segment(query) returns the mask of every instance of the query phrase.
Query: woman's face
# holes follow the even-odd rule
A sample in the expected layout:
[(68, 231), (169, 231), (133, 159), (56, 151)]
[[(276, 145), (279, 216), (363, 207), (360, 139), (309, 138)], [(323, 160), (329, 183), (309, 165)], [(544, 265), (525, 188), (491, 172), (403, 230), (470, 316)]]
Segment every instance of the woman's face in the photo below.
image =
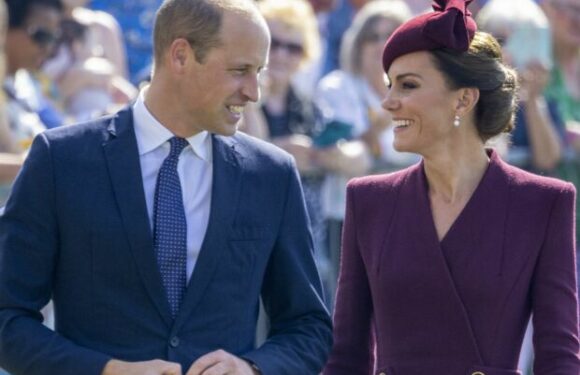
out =
[(389, 68), (388, 75), (390, 82), (389, 91), (383, 103), (383, 107), (392, 114), (395, 135), (394, 147), (397, 151), (418, 153), (424, 156), (432, 154), (449, 144), (451, 132), (455, 131), (453, 124), (459, 97), (458, 91), (450, 90), (447, 86), (443, 75), (435, 66), (430, 53), (423, 51), (403, 55), (396, 59)]
[(379, 77), (383, 77), (382, 59), (383, 47), (389, 37), (396, 28), (397, 28), (398, 24), (392, 20), (381, 18), (375, 23), (369, 32), (362, 36), (361, 57), (361, 61), (360, 72), (366, 75), (368, 74), (372, 76)]
[(28, 16), (24, 24), (20, 27), (9, 30), (6, 41), (6, 48), (8, 65), (12, 72), (22, 68), (34, 71), (38, 69), (41, 65), (50, 55), (58, 40), (60, 32), (61, 13), (56, 9), (45, 6), (38, 5), (32, 7)]
[(268, 20), (268, 25), (270, 29), (271, 37), (271, 42), (268, 67), (267, 71), (268, 79), (276, 81), (288, 81), (298, 69), (304, 55), (304, 38), (300, 31), (292, 28), (279, 21), (273, 20)]

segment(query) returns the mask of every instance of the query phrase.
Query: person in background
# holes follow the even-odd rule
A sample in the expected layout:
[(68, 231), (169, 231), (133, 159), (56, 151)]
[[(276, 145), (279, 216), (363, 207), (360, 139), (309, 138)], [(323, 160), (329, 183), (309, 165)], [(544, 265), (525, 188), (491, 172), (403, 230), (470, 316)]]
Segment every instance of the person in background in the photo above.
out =
[[(341, 53), (341, 69), (332, 72), (320, 80), (314, 99), (322, 115), (324, 126), (328, 129), (336, 129), (335, 133), (344, 132), (346, 138), (360, 141), (373, 159), (372, 166), (366, 172), (388, 169), (398, 169), (417, 160), (414, 155), (397, 153), (392, 146), (393, 131), (390, 116), (381, 106), (381, 99), (386, 93), (387, 89), (380, 60), (384, 43), (395, 29), (412, 15), (403, 0), (378, 0), (370, 2), (360, 10), (344, 36)], [(340, 245), (340, 236), (346, 201), (345, 188), (347, 181), (353, 176), (340, 173), (328, 173), (322, 188), (323, 210), (328, 221), (330, 249), (337, 273)]]
[(148, 81), (150, 77), (152, 66), (152, 36), (155, 13), (161, 4), (163, 0), (126, 0), (122, 1), (114, 0), (91, 0), (90, 5), (91, 9), (103, 11), (113, 16), (118, 22), (121, 28), (125, 46), (128, 64), (128, 73), (130, 82), (138, 87), (140, 83)]
[(410, 160), (416, 161), (406, 155), (401, 155), (392, 149), (392, 133), (390, 115), (380, 107), (381, 99), (386, 93), (387, 89), (380, 61), (383, 44), (398, 26), (412, 16), (403, 0), (382, 0), (371, 2), (362, 8), (345, 34), (341, 51), (341, 68), (324, 77), (319, 84), (316, 96), (316, 102), (326, 122), (338, 122), (350, 125), (353, 137), (363, 139), (378, 162), (390, 162), (394, 165), (400, 161), (405, 167)]
[[(0, 216), (2, 209), (3, 203), (8, 193), (6, 186), (10, 185), (22, 166), (24, 155), (18, 149), (12, 139), (12, 136), (7, 119), (6, 106), (6, 96), (0, 91)], [(0, 82), (4, 81), (6, 66), (5, 54), (4, 49), (8, 20), (6, 6), (4, 2), (0, 0)], [(1, 368), (0, 367), (0, 375), (10, 375)]]
[(417, 153), (423, 157), (420, 163), (395, 173), (354, 179), (349, 183), (340, 275), (334, 318), (334, 346), (323, 375), (401, 374), (414, 375), (517, 374), (518, 357), (528, 319), (534, 320), (535, 375), (577, 375), (580, 371), (576, 277), (574, 262), (574, 211), (575, 189), (571, 183), (533, 174), (505, 163), (495, 150), (486, 148), (486, 141), (499, 133), (512, 131), (516, 103), (517, 73), (502, 63), (500, 44), (489, 34), (480, 32), (467, 7), (470, 1), (436, 0), (433, 11), (407, 21), (392, 34), (385, 46), (382, 62), (391, 87), (382, 104), (392, 115), (395, 128), (394, 146), (397, 150)]
[[(82, 124), (48, 130), (36, 137), (0, 221), (0, 365), (15, 375), (111, 375), (294, 374), (315, 375), (321, 371), (331, 346), (331, 325), (313, 255), (313, 245), (298, 174), (292, 156), (268, 143), (236, 132), (246, 105), (259, 100), (259, 76), (267, 63), (270, 38), (267, 24), (252, 0), (166, 0), (157, 13), (154, 32), (154, 69), (150, 85), (144, 87), (135, 103), (113, 115)], [(270, 319), (267, 341), (256, 347), (255, 336), (260, 299)], [(55, 306), (55, 332), (43, 327), (39, 310), (52, 298)]]
[[(20, 169), (23, 161), (24, 155), (14, 141), (11, 132), (7, 118), (7, 110), (6, 95), (0, 91), (0, 187), (0, 206), (2, 206), (7, 194), (5, 187), (10, 185)], [(4, 81), (6, 69), (6, 58), (4, 49), (7, 27), (7, 12), (5, 2), (0, 2), (0, 82)]]
[(318, 58), (319, 50), (319, 40), (315, 17), (310, 4), (303, 0), (263, 0), (260, 4), (260, 9), (268, 24), (272, 39), (270, 50), (268, 67), (263, 76), (263, 96), (261, 100), (261, 114), (265, 121), (267, 135), (266, 139), (288, 152), (295, 158), (300, 175), (313, 234), (317, 264), (326, 288), (327, 302), (331, 307), (337, 275), (330, 268), (326, 240), (327, 231), (320, 198), (322, 183), (327, 172), (341, 173), (352, 176), (361, 175), (368, 169), (369, 156), (361, 146), (357, 152), (348, 152), (353, 149), (352, 145), (334, 142), (322, 145), (317, 143), (322, 132), (320, 119), (312, 102), (294, 87), (295, 75), (301, 67)]
[(43, 64), (42, 71), (56, 87), (48, 92), (55, 92), (52, 98), (60, 103), (70, 122), (85, 121), (97, 116), (116, 110), (135, 98), (137, 91), (127, 79), (126, 57), (119, 25), (113, 17), (104, 12), (91, 10), (85, 7), (87, 0), (63, 0), (64, 8), (63, 19), (61, 23), (62, 33), (61, 39), (55, 55)]
[(47, 125), (42, 119), (45, 106), (47, 102), (40, 91), (38, 83), (32, 75), (52, 53), (60, 35), (60, 22), (62, 15), (62, 3), (58, 0), (6, 0), (9, 16), (9, 26), (6, 39), (6, 50), (7, 72), (3, 87), (8, 100), (8, 115), (13, 138), (22, 151), (28, 150), (34, 136), (45, 129)]
[(539, 2), (549, 21), (552, 35), (554, 63), (551, 73), (551, 77), (546, 92), (548, 98), (556, 100), (571, 136), (576, 149), (580, 151), (580, 3), (576, 0), (544, 0)]
[(356, 14), (369, 0), (337, 0), (334, 9), (330, 10), (323, 26), (325, 37), (325, 46), (322, 64), (320, 73), (322, 77), (340, 67), (340, 54), (343, 36), (346, 31), (350, 26)]
[[(6, 76), (2, 75), (3, 89), (2, 96), (6, 101), (5, 115), (7, 119), (7, 125), (0, 125), (0, 135), (3, 145), (3, 152), (9, 152), (1, 157), (6, 165), (5, 174), (0, 183), (0, 206), (2, 206), (10, 192), (12, 181), (19, 169), (24, 155), (28, 150), (35, 136), (46, 129), (49, 123), (44, 121), (49, 117), (53, 118), (54, 110), (42, 94), (37, 81), (32, 74), (38, 70), (45, 59), (51, 54), (60, 34), (60, 29), (59, 25), (62, 12), (62, 6), (59, 0), (7, 0), (6, 5), (8, 16), (8, 28), (6, 32), (5, 50), (5, 68)], [(56, 118), (56, 123), (60, 123), (60, 119)]]
[[(549, 21), (552, 32), (552, 38), (554, 62), (551, 72), (550, 81), (545, 92), (546, 97), (556, 102), (565, 123), (567, 137), (572, 152), (567, 154), (564, 161), (557, 170), (557, 176), (573, 183), (578, 189), (580, 185), (580, 3), (576, 0), (544, 0), (539, 2)], [(576, 217), (580, 217), (580, 200), (577, 200)], [(577, 269), (580, 274), (580, 254), (577, 253)], [(580, 232), (580, 220), (576, 220), (576, 229)], [(579, 236), (576, 243), (580, 241)]]
[(533, 0), (516, 0), (512, 1), (490, 0), (479, 12), (477, 22), (481, 29), (493, 35), (502, 46), (502, 53), (505, 62), (516, 69), (520, 80), (519, 107), (516, 116), (516, 123), (509, 148), (508, 159), (511, 163), (528, 170), (547, 174), (553, 176), (564, 155), (565, 141), (565, 126), (556, 101), (545, 97), (543, 93), (549, 79), (550, 70), (553, 63), (551, 55), (551, 37), (547, 19), (539, 6)]
[(86, 40), (87, 48), (91, 51), (92, 55), (104, 58), (113, 66), (116, 74), (124, 78), (128, 78), (127, 56), (123, 39), (123, 32), (118, 22), (111, 14), (102, 11), (90, 9), (88, 6), (91, 0), (61, 0), (64, 7), (64, 20), (73, 20), (86, 26), (88, 35)]

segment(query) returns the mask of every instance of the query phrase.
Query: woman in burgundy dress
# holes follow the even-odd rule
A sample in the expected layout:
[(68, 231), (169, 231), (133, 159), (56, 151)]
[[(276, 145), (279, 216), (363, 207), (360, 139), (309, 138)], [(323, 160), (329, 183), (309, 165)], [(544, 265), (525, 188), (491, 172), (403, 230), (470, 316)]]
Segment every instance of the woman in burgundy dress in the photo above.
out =
[(470, 0), (436, 0), (433, 12), (412, 19), (396, 30), (386, 43), (382, 61), (391, 86), (382, 106), (391, 113), (396, 127), (394, 145), (396, 150), (419, 153), (423, 159), (419, 164), (393, 174), (359, 178), (351, 181), (347, 189), (347, 207), (343, 239), (341, 269), (335, 311), (335, 343), (324, 375), (388, 374), (396, 375), (516, 375), (519, 351), (527, 322), (533, 313), (535, 356), (534, 375), (578, 375), (580, 370), (576, 279), (574, 253), (574, 187), (568, 183), (531, 174), (506, 164), (495, 151), (484, 147), (491, 137), (512, 130), (517, 88), (515, 73), (501, 62), (501, 47), (490, 35), (476, 31), (476, 25), (466, 7)]

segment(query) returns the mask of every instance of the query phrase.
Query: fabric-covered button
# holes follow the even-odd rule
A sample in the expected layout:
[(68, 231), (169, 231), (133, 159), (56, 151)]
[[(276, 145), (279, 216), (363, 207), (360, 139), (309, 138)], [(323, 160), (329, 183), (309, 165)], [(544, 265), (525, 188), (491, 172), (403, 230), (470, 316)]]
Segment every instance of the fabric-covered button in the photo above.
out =
[(171, 338), (169, 343), (171, 347), (175, 348), (179, 346), (180, 342), (179, 338), (176, 336), (175, 336)]

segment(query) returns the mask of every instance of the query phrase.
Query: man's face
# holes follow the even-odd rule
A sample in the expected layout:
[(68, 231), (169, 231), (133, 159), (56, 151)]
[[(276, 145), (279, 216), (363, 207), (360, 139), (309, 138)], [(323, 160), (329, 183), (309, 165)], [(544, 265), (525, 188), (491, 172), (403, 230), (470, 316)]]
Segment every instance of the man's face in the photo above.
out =
[(17, 70), (22, 68), (33, 71), (38, 69), (52, 51), (60, 33), (60, 25), (61, 15), (57, 9), (38, 5), (32, 7), (28, 16), (25, 22), (21, 27), (8, 30), (6, 41), (6, 51), (8, 67), (11, 74)]
[(241, 119), (244, 108), (248, 102), (256, 102), (259, 98), (259, 87), (258, 82), (259, 74), (267, 62), (270, 39), (266, 24), (260, 20), (254, 20), (226, 11), (223, 18), (220, 34), (221, 46), (211, 49), (207, 54), (202, 62), (190, 58), (183, 81), (179, 83), (180, 97), (184, 100), (182, 104), (191, 125), (192, 135), (204, 129), (215, 134), (230, 135), (234, 134)]

